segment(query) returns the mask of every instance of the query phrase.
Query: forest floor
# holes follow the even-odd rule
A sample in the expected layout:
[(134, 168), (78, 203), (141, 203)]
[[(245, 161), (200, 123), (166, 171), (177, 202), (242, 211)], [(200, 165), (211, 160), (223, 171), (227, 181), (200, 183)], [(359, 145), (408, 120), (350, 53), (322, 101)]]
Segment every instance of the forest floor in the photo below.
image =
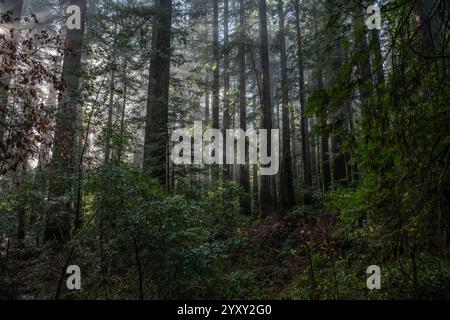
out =
[(42, 292), (53, 286), (56, 286), (55, 279), (55, 275), (58, 274), (57, 266), (62, 258), (60, 255), (50, 255), (45, 249), (45, 247), (29, 246), (16, 247), (9, 248), (6, 262), (4, 259), (0, 272), (0, 298), (5, 299), (9, 299), (30, 300), (42, 298)]
[(307, 273), (309, 265), (309, 258), (311, 248), (321, 242), (336, 229), (338, 222), (338, 213), (331, 211), (320, 211), (316, 219), (305, 220), (291, 219), (279, 220), (271, 218), (266, 219), (257, 226), (243, 232), (240, 236), (243, 242), (231, 248), (230, 254), (231, 258), (224, 270), (225, 274), (232, 275), (245, 273), (247, 270), (248, 286), (241, 292), (235, 292), (236, 297), (241, 299), (256, 298), (274, 298), (282, 297), (283, 293), (297, 276)]
[[(232, 297), (236, 299), (261, 298), (271, 298), (278, 297), (291, 283), (295, 277), (304, 273), (308, 269), (307, 259), (298, 259), (299, 255), (304, 257), (308, 255), (307, 244), (313, 241), (321, 241), (325, 232), (331, 232), (337, 224), (337, 212), (322, 212), (316, 219), (308, 221), (302, 220), (280, 220), (268, 218), (245, 230), (237, 229), (234, 243), (229, 247), (229, 251), (220, 268), (219, 272), (220, 276), (215, 281), (214, 295), (219, 298), (228, 298)], [(56, 290), (62, 266), (66, 256), (60, 253), (51, 254), (47, 247), (38, 247), (34, 245), (28, 245), (20, 247), (7, 248), (8, 244), (4, 240), (1, 245), (2, 249), (2, 265), (0, 271), (0, 299), (20, 299), (31, 300), (51, 297), (49, 293)]]
[[(385, 267), (384, 290), (367, 291), (366, 282), (366, 268), (374, 261), (365, 253), (367, 249), (360, 238), (366, 229), (362, 226), (356, 229), (356, 233), (350, 234), (343, 227), (338, 210), (314, 207), (309, 212), (313, 215), (288, 216), (283, 219), (257, 219), (234, 230), (234, 236), (223, 241), (228, 244), (222, 252), (216, 255), (216, 262), (207, 274), (197, 273), (202, 277), (188, 283), (191, 287), (180, 298), (203, 299), (384, 299), (395, 297), (414, 297), (409, 272), (408, 260), (383, 261)], [(65, 289), (66, 274), (62, 271), (67, 259), (67, 250), (55, 250), (47, 246), (37, 246), (28, 240), (23, 246), (11, 245), (9, 249), (4, 239), (0, 244), (0, 299), (19, 299), (23, 300), (44, 299), (54, 299), (60, 279), (63, 279), (61, 299), (139, 299), (136, 266), (132, 260), (127, 260), (106, 276), (105, 270), (99, 266), (98, 245), (93, 245), (75, 255), (72, 260), (78, 263), (82, 271), (82, 290), (74, 295)], [(420, 284), (423, 295), (432, 298), (447, 296), (450, 280), (446, 262), (419, 255), (420, 262), (429, 261), (440, 268), (434, 270), (432, 265), (426, 265), (420, 269)], [(149, 277), (144, 283), (145, 299), (157, 299), (152, 281)], [(428, 293), (428, 279), (434, 280), (433, 288)]]

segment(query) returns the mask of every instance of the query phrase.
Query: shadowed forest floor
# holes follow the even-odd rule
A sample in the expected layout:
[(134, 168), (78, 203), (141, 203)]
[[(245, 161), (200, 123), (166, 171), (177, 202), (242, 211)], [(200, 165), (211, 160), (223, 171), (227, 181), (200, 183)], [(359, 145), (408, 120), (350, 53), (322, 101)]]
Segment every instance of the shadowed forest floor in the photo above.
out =
[[(370, 292), (366, 287), (365, 256), (364, 248), (355, 248), (355, 243), (361, 242), (357, 238), (367, 236), (367, 228), (361, 226), (355, 234), (356, 238), (344, 233), (340, 224), (338, 210), (316, 209), (309, 211), (310, 217), (296, 218), (255, 220), (235, 229), (232, 237), (226, 240), (226, 248), (221, 250), (208, 274), (202, 274), (203, 280), (197, 281), (184, 288), (184, 295), (180, 298), (215, 299), (374, 299), (415, 297), (410, 267), (407, 261), (402, 263), (386, 256), (384, 260), (389, 269), (389, 274), (383, 282), (384, 290)], [(0, 281), (2, 299), (33, 299), (54, 298), (58, 283), (67, 255), (51, 254), (48, 247), (25, 246), (9, 248), (7, 266), (3, 265)], [(94, 251), (85, 250), (83, 255), (72, 255), (72, 261), (77, 261), (83, 271), (83, 290), (75, 294), (66, 291), (64, 283), (61, 298), (70, 299), (89, 298), (92, 291), (97, 293), (101, 299), (139, 299), (139, 281), (134, 262), (129, 260), (113, 272), (98, 269), (98, 260)], [(442, 297), (450, 284), (450, 274), (447, 269), (445, 278), (438, 279), (439, 283), (422, 294), (431, 294), (422, 298)], [(158, 290), (151, 281), (143, 278), (144, 299), (158, 299)], [(2, 254), (5, 259), (6, 243), (2, 243)], [(421, 277), (432, 271), (421, 269)], [(424, 260), (430, 261), (430, 257), (425, 255)], [(427, 282), (419, 282), (425, 287)]]
[[(227, 288), (228, 292), (217, 292), (215, 296), (210, 296), (211, 292), (205, 292), (204, 298), (242, 299), (261, 298), (281, 298), (284, 290), (288, 288), (295, 278), (305, 273), (307, 269), (307, 260), (298, 259), (299, 256), (307, 256), (307, 251), (303, 245), (305, 240), (304, 234), (307, 234), (311, 242), (319, 242), (323, 236), (322, 225), (334, 229), (336, 222), (336, 213), (330, 212), (324, 212), (314, 221), (303, 222), (289, 221), (281, 221), (269, 218), (252, 226), (245, 230), (237, 229), (233, 241), (221, 264), (220, 278), (214, 280), (218, 288)], [(24, 246), (9, 248), (7, 265), (3, 269), (0, 281), (2, 285), (1, 298), (6, 299), (22, 299), (29, 300), (50, 297), (57, 285), (57, 281), (64, 263), (64, 256), (58, 255), (49, 255), (45, 247)], [(108, 283), (114, 287), (107, 290), (122, 292), (125, 298), (134, 299), (136, 292), (133, 288), (120, 288), (121, 281), (117, 281), (116, 285)], [(92, 267), (92, 261), (95, 257), (88, 254), (74, 259), (84, 262), (83, 270), (89, 271)], [(125, 269), (123, 274), (115, 274), (115, 278), (128, 281)], [(2, 246), (4, 257), (6, 252), (7, 243), (3, 241)]]

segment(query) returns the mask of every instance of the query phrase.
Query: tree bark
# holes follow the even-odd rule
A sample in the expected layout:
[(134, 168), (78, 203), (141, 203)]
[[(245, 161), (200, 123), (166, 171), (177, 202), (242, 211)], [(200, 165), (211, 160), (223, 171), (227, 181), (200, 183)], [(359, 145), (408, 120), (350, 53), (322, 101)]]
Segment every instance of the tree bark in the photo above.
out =
[(231, 128), (230, 100), (229, 96), (230, 84), (230, 71), (229, 42), (229, 0), (224, 0), (224, 50), (223, 52), (224, 56), (223, 75), (224, 79), (223, 102), (223, 120), (224, 142), (224, 149), (223, 153), (224, 161), (224, 179), (232, 179), (232, 168), (231, 164), (226, 164), (227, 149), (226, 146), (227, 142), (226, 137), (226, 130)]
[[(328, 191), (331, 181), (330, 165), (329, 150), (329, 137), (327, 125), (328, 125), (328, 112), (325, 108), (321, 110), (320, 121), (320, 125), (322, 129), (320, 140), (320, 160), (322, 183), (322, 188), (324, 192)], [(317, 89), (322, 90), (324, 86), (323, 73), (322, 48), (323, 47), (319, 46), (317, 57), (318, 57), (317, 64)], [(315, 35), (319, 35), (318, 25), (317, 21), (314, 26)], [(317, 10), (316, 3), (313, 4), (313, 10), (316, 18), (318, 13)]]
[[(363, 17), (359, 12), (356, 12), (356, 16), (353, 21), (354, 24), (353, 33), (355, 43), (357, 60), (356, 63), (358, 78), (358, 85), (361, 101), (361, 111), (363, 126), (366, 130), (370, 130), (372, 128), (373, 112), (372, 107), (370, 103), (369, 98), (373, 91), (372, 70), (371, 71), (370, 54), (368, 49), (366, 30)], [(366, 133), (366, 142), (368, 138)]]
[[(295, 10), (297, 40), (297, 55), (299, 71), (299, 96), (301, 111), (301, 121), (300, 125), (301, 135), (302, 153), (303, 175), (305, 187), (312, 187), (311, 159), (310, 154), (311, 154), (310, 147), (308, 125), (308, 119), (306, 115), (306, 94), (305, 83), (304, 68), (303, 47), (303, 43), (300, 25), (300, 15), (299, 0), (295, 0), (294, 6)], [(306, 204), (310, 202), (309, 196), (305, 193), (304, 201)]]
[(208, 123), (209, 123), (210, 119), (210, 94), (209, 90), (206, 90), (205, 95), (205, 122)]
[(125, 118), (126, 108), (128, 89), (127, 68), (127, 58), (125, 55), (124, 60), (123, 81), (123, 100), (121, 113), (120, 132), (120, 139), (118, 148), (117, 161), (120, 164), (122, 160), (124, 145)]
[[(345, 183), (347, 179), (347, 154), (343, 150), (343, 140), (342, 136), (347, 132), (347, 127), (350, 109), (350, 102), (347, 98), (338, 109), (335, 114), (333, 120), (336, 133), (332, 135), (331, 141), (333, 157), (333, 183)], [(335, 49), (334, 47), (335, 57), (332, 66), (335, 82), (338, 83), (338, 73), (343, 64), (342, 54), (340, 40), (336, 40)]]
[[(213, 74), (212, 97), (212, 129), (219, 129), (220, 124), (219, 120), (220, 110), (219, 112), (220, 96), (220, 59), (219, 36), (219, 7), (218, 0), (214, 0), (213, 7)], [(219, 174), (217, 166), (213, 166), (211, 174), (212, 182), (215, 183), (219, 176)]]
[(152, 55), (150, 63), (148, 96), (145, 135), (144, 152), (144, 170), (150, 173), (153, 177), (158, 179), (161, 184), (168, 188), (169, 186), (167, 151), (168, 145), (168, 120), (169, 98), (170, 73), (171, 51), (172, 27), (172, 0), (156, 0), (155, 7), (158, 11), (154, 22), (152, 40)]
[(117, 22), (116, 22), (113, 35), (114, 39), (113, 43), (112, 62), (111, 70), (110, 89), (110, 93), (108, 109), (108, 115), (106, 133), (105, 156), (104, 161), (106, 165), (110, 162), (111, 154), (112, 127), (114, 103), (114, 99), (116, 68), (116, 42), (117, 26)]
[(287, 58), (286, 47), (284, 15), (283, 0), (278, 0), (277, 6), (278, 10), (280, 46), (281, 74), (282, 108), (282, 135), (283, 149), (281, 162), (280, 183), (280, 203), (281, 213), (285, 213), (292, 207), (295, 205), (295, 198), (293, 182), (292, 157), (291, 152), (291, 140), (289, 112), (289, 95), (287, 67)]
[(57, 209), (63, 211), (60, 217), (54, 212), (48, 216), (44, 238), (44, 241), (50, 241), (55, 240), (63, 242), (69, 239), (70, 227), (70, 218), (72, 206), (71, 200), (67, 198), (72, 186), (72, 181), (75, 170), (75, 164), (77, 145), (76, 147), (78, 121), (80, 110), (80, 94), (79, 90), (80, 82), (81, 59), (83, 47), (87, 5), (87, 0), (71, 0), (70, 4), (79, 6), (81, 14), (81, 29), (67, 30), (66, 39), (67, 49), (64, 56), (62, 78), (65, 85), (65, 90), (62, 95), (56, 117), (56, 124), (53, 149), (52, 166), (54, 173), (54, 177), (50, 187), (50, 196), (55, 198), (60, 202), (58, 198), (64, 196), (63, 202), (55, 205), (63, 208)]
[[(267, 154), (271, 154), (272, 150), (271, 141), (271, 131), (273, 127), (272, 120), (272, 107), (271, 100), (270, 77), (269, 62), (268, 41), (267, 18), (267, 9), (266, 0), (259, 0), (260, 37), (260, 53), (262, 73), (261, 107), (262, 111), (261, 128), (267, 130), (268, 135)], [(276, 193), (273, 176), (261, 175), (260, 200), (260, 209), (262, 217), (273, 216), (277, 214)]]
[[(240, 5), (239, 10), (239, 44), (238, 49), (239, 71), (239, 111), (240, 115), (239, 120), (239, 127), (245, 132), (247, 129), (246, 83), (247, 79), (246, 74), (246, 43), (245, 6), (245, 0), (239, 0)], [(239, 166), (239, 179), (240, 185), (246, 194), (241, 197), (241, 207), (244, 214), (251, 214), (251, 205), (249, 195), (250, 191), (249, 168), (247, 164)], [(246, 140), (246, 159), (248, 152), (248, 143)]]

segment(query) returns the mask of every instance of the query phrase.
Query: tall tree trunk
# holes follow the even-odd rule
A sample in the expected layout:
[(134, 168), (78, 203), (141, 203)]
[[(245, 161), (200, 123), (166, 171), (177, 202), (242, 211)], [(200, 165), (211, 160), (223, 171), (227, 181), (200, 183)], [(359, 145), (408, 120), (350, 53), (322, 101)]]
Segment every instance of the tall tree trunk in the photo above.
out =
[[(19, 28), (23, 5), (23, 0), (4, 0), (2, 7), (2, 14), (6, 14), (8, 11), (13, 13), (7, 17), (11, 19), (10, 23), (4, 24), (2, 26), (4, 33), (4, 43), (10, 42), (8, 46), (2, 45), (2, 50), (6, 54), (1, 56), (0, 66), (4, 69), (12, 67), (10, 66), (15, 66), (15, 58), (20, 36)], [(8, 92), (10, 84), (14, 71), (10, 72), (2, 72), (0, 75), (0, 146), (3, 147), (3, 141), (6, 128), (7, 107), (8, 97)], [(0, 149), (0, 154), (7, 151)]]
[[(342, 136), (347, 132), (347, 128), (350, 109), (350, 103), (349, 99), (346, 99), (337, 111), (334, 116), (333, 122), (337, 132), (333, 135), (331, 139), (333, 158), (333, 183), (344, 183), (347, 179), (347, 154), (343, 150), (343, 140)], [(335, 82), (338, 83), (338, 74), (343, 64), (340, 40), (336, 40), (335, 49), (334, 47), (335, 55), (334, 60), (332, 63), (332, 69)]]
[(232, 164), (226, 164), (227, 149), (226, 146), (226, 130), (231, 128), (230, 100), (229, 98), (230, 84), (230, 71), (229, 42), (229, 0), (224, 0), (224, 50), (223, 52), (224, 56), (223, 75), (224, 79), (223, 102), (223, 120), (224, 142), (224, 149), (223, 153), (224, 161), (224, 177), (227, 179), (232, 179)]
[(65, 86), (65, 91), (63, 92), (56, 117), (56, 125), (54, 139), (52, 165), (54, 172), (54, 177), (50, 187), (50, 196), (58, 199), (56, 206), (58, 211), (64, 210), (59, 216), (56, 211), (48, 215), (47, 220), (44, 241), (56, 240), (61, 242), (67, 240), (69, 236), (72, 201), (69, 199), (63, 199), (63, 205), (59, 198), (63, 196), (67, 197), (71, 190), (73, 175), (75, 170), (77, 130), (80, 114), (80, 94), (79, 90), (80, 82), (81, 59), (83, 47), (87, 5), (87, 0), (71, 0), (70, 5), (76, 5), (80, 8), (81, 16), (81, 29), (67, 30), (66, 39), (67, 49), (65, 53), (63, 65), (62, 76)]
[[(49, 131), (42, 133), (43, 140), (40, 145), (38, 155), (38, 159), (37, 170), (41, 171), (45, 170), (50, 163), (51, 157), (51, 142), (53, 138), (53, 133), (50, 129)], [(54, 87), (50, 87), (47, 99), (46, 105), (52, 107), (56, 107), (58, 102), (58, 91)]]
[[(370, 59), (370, 53), (368, 49), (366, 28), (364, 22), (364, 17), (357, 10), (356, 15), (353, 21), (354, 25), (353, 32), (353, 36), (355, 41), (357, 62), (356, 62), (358, 77), (358, 86), (361, 99), (361, 111), (363, 126), (366, 130), (370, 130), (372, 128), (373, 112), (369, 98), (373, 90), (372, 73)], [(366, 143), (368, 138), (366, 134)]]
[(154, 19), (152, 41), (152, 55), (150, 63), (148, 96), (144, 148), (144, 170), (148, 172), (154, 177), (158, 179), (162, 185), (169, 189), (168, 164), (167, 156), (168, 140), (168, 119), (169, 97), (170, 73), (171, 51), (172, 27), (172, 0), (156, 0), (155, 7), (158, 11), (157, 15)]
[(118, 148), (117, 161), (120, 164), (122, 160), (124, 145), (125, 118), (126, 108), (128, 89), (127, 68), (127, 58), (125, 55), (124, 59), (123, 72), (123, 100), (121, 113), (120, 132), (120, 139)]
[[(252, 210), (253, 214), (257, 216), (260, 214), (259, 207), (259, 193), (258, 172), (258, 164), (254, 164), (253, 166), (252, 164)], [(253, 95), (252, 100), (252, 107), (253, 119), (254, 119), (252, 124), (255, 129), (258, 127), (256, 118), (257, 110), (257, 106), (256, 95)]]
[(438, 39), (439, 21), (438, 6), (443, 5), (442, 1), (438, 0), (416, 0), (416, 4), (415, 11), (418, 18), (416, 19), (420, 29), (422, 44), (422, 50), (425, 55), (431, 56), (436, 54), (436, 50)]
[[(219, 37), (219, 0), (214, 0), (213, 7), (213, 74), (212, 97), (212, 129), (219, 129), (220, 123), (219, 123), (220, 85), (220, 60)], [(218, 178), (219, 174), (217, 166), (212, 167), (212, 174), (211, 176), (213, 184)]]
[(278, 0), (278, 10), (279, 28), (280, 46), (281, 68), (282, 114), (282, 135), (283, 149), (281, 162), (280, 185), (280, 204), (281, 212), (284, 213), (290, 209), (291, 207), (295, 205), (295, 199), (293, 181), (292, 159), (291, 150), (291, 139), (289, 113), (289, 99), (287, 65), (287, 59), (286, 46), (284, 17), (283, 0)]
[[(261, 106), (262, 114), (261, 129), (266, 129), (268, 133), (267, 154), (271, 154), (272, 150), (271, 141), (271, 132), (273, 127), (272, 118), (272, 107), (271, 100), (270, 79), (268, 43), (267, 12), (266, 0), (259, 0), (260, 37), (260, 50), (262, 74)], [(276, 194), (276, 190), (274, 190), (274, 180), (273, 176), (261, 175), (260, 200), (260, 209), (262, 217), (273, 216), (277, 214)]]
[[(240, 115), (239, 120), (239, 127), (245, 132), (247, 128), (246, 82), (246, 38), (245, 15), (245, 0), (239, 0), (240, 5), (239, 10), (239, 44), (238, 49), (239, 71), (239, 111)], [(251, 211), (251, 205), (249, 197), (250, 189), (249, 172), (249, 168), (247, 164), (243, 165), (240, 165), (239, 176), (239, 182), (246, 194), (241, 199), (241, 206), (242, 210), (245, 214), (249, 214)], [(246, 140), (246, 159), (248, 152), (248, 143)]]
[(210, 94), (208, 89), (205, 93), (205, 122), (207, 122), (207, 124), (210, 120)]
[(389, 124), (388, 117), (385, 112), (382, 108), (383, 102), (384, 88), (385, 78), (383, 62), (383, 57), (381, 47), (379, 32), (377, 29), (373, 29), (370, 34), (370, 38), (371, 48), (374, 53), (374, 58), (372, 62), (372, 68), (376, 78), (375, 80), (377, 99), (377, 103), (378, 107), (376, 116), (380, 121), (381, 130), (384, 132), (387, 128)]
[[(319, 153), (318, 152), (318, 142), (315, 136), (311, 135), (309, 140), (310, 144), (310, 149), (311, 167), (312, 181), (312, 185), (316, 186), (320, 186), (320, 183), (317, 182), (320, 180), (320, 170), (318, 164)], [(314, 132), (313, 128), (315, 128), (317, 121), (315, 118), (311, 118), (309, 122), (311, 129), (309, 132)], [(308, 201), (313, 199), (308, 197)]]
[(375, 29), (371, 31), (371, 47), (375, 54), (374, 55), (373, 68), (376, 75), (376, 83), (377, 85), (384, 84), (385, 82), (385, 78), (383, 62), (383, 56), (381, 50), (381, 46), (379, 32), (377, 29)]
[[(321, 133), (321, 158), (322, 180), (322, 186), (324, 191), (328, 191), (331, 181), (330, 167), (329, 146), (329, 136), (327, 130), (327, 123), (328, 113), (326, 109), (322, 110), (321, 121), (322, 132)], [(319, 66), (318, 75), (318, 88), (321, 89), (323, 88), (323, 78), (322, 73), (321, 66)], [(321, 64), (321, 62), (318, 63)]]
[[(311, 156), (310, 145), (309, 141), (308, 120), (306, 116), (306, 95), (305, 82), (304, 69), (303, 44), (300, 23), (300, 15), (299, 0), (295, 0), (294, 6), (295, 10), (297, 40), (297, 55), (299, 71), (299, 96), (301, 111), (301, 121), (300, 125), (301, 135), (302, 153), (303, 175), (305, 187), (312, 187)], [(304, 203), (308, 204), (311, 200), (307, 193), (305, 193)]]
[(108, 115), (106, 133), (105, 151), (104, 160), (105, 164), (109, 163), (111, 156), (111, 149), (112, 131), (113, 111), (114, 107), (115, 87), (116, 65), (116, 43), (117, 25), (117, 21), (115, 24), (113, 36), (114, 36), (113, 46), (112, 59), (111, 73), (110, 84), (110, 93), (108, 109)]
[[(207, 88), (205, 94), (205, 111), (204, 116), (206, 125), (208, 125), (209, 127), (210, 121), (210, 90), (211, 89)], [(209, 187), (210, 183), (210, 178), (211, 174), (210, 169), (209, 167), (206, 167), (206, 183)], [(209, 86), (209, 81), (207, 81), (207, 82)]]
[[(325, 107), (321, 110), (320, 125), (322, 129), (320, 140), (321, 171), (322, 183), (322, 188), (324, 191), (328, 191), (331, 181), (330, 165), (329, 150), (329, 137), (327, 125), (328, 119), (328, 111)], [(319, 46), (317, 54), (318, 59), (317, 62), (317, 89), (322, 90), (324, 86), (323, 73), (323, 62), (321, 42), (319, 42)], [(314, 23), (314, 31), (317, 37), (319, 35), (318, 22)], [(314, 17), (318, 17), (318, 12), (315, 1), (313, 4)]]

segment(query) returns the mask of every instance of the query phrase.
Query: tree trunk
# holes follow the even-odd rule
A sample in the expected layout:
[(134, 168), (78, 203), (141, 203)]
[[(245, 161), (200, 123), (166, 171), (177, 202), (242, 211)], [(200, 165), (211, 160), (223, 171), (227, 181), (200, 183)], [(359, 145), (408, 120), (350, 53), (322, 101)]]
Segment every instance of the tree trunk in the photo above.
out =
[[(350, 108), (350, 102), (347, 98), (336, 112), (333, 121), (337, 132), (333, 135), (331, 140), (333, 157), (333, 183), (345, 183), (347, 179), (347, 154), (343, 150), (343, 141), (342, 137), (347, 131), (347, 120), (349, 116)], [(338, 73), (343, 64), (340, 40), (336, 40), (335, 49), (335, 55), (332, 67), (333, 75), (337, 84), (338, 78), (337, 80)]]
[(123, 82), (123, 100), (121, 113), (120, 132), (120, 139), (118, 148), (117, 163), (121, 164), (123, 154), (124, 144), (125, 119), (126, 106), (127, 100), (128, 87), (127, 70), (127, 58), (125, 55), (124, 59)]
[[(260, 50), (262, 74), (261, 106), (262, 114), (261, 129), (266, 129), (268, 134), (267, 154), (271, 154), (272, 150), (271, 141), (271, 131), (273, 127), (272, 120), (272, 106), (271, 101), (270, 78), (269, 62), (268, 41), (267, 18), (267, 13), (266, 0), (259, 0), (260, 37)], [(262, 217), (273, 216), (277, 214), (276, 194), (276, 190), (274, 190), (273, 176), (261, 175), (260, 200), (260, 209)]]
[(388, 117), (385, 112), (381, 107), (383, 104), (384, 87), (383, 86), (385, 82), (385, 78), (383, 62), (383, 55), (382, 55), (380, 39), (378, 30), (375, 29), (371, 31), (370, 43), (371, 41), (371, 48), (374, 53), (374, 58), (372, 62), (372, 68), (375, 74), (376, 80), (375, 80), (377, 99), (377, 105), (378, 105), (376, 117), (381, 121), (380, 125), (383, 132), (386, 130), (389, 124)]
[[(214, 0), (213, 7), (214, 5), (213, 14), (213, 74), (212, 97), (212, 129), (219, 129), (220, 124), (219, 122), (220, 84), (220, 60), (219, 37), (219, 7), (218, 0)], [(213, 184), (218, 178), (219, 174), (217, 166), (213, 166), (211, 176)]]
[(223, 102), (223, 120), (224, 142), (224, 149), (223, 153), (224, 161), (224, 179), (232, 179), (232, 168), (231, 164), (226, 164), (227, 149), (226, 147), (227, 143), (226, 138), (226, 130), (232, 128), (231, 125), (230, 102), (229, 96), (230, 84), (230, 75), (229, 71), (230, 67), (229, 46), (229, 0), (224, 0), (224, 52), (223, 50), (224, 58), (223, 75), (224, 79)]
[[(53, 212), (48, 216), (44, 238), (44, 241), (56, 240), (61, 242), (69, 239), (70, 221), (70, 216), (72, 205), (68, 195), (71, 189), (73, 176), (75, 169), (77, 129), (78, 121), (80, 110), (80, 94), (79, 90), (80, 82), (81, 59), (83, 47), (87, 5), (87, 0), (71, 0), (69, 4), (79, 6), (81, 14), (81, 29), (67, 30), (66, 39), (67, 49), (65, 53), (63, 65), (62, 76), (65, 86), (65, 91), (63, 92), (56, 118), (56, 125), (54, 139), (52, 166), (54, 173), (54, 178), (50, 186), (50, 196), (56, 198), (55, 208), (59, 211), (64, 211), (58, 216), (57, 212)], [(61, 203), (60, 198), (64, 196)]]
[(281, 68), (282, 113), (282, 133), (283, 149), (281, 162), (280, 185), (280, 197), (281, 213), (285, 213), (292, 207), (295, 205), (295, 199), (293, 182), (293, 178), (290, 131), (289, 108), (289, 99), (287, 65), (286, 43), (285, 36), (285, 28), (284, 17), (283, 0), (278, 0), (278, 10), (279, 28), (280, 46)]
[[(329, 188), (331, 181), (330, 167), (329, 148), (329, 135), (327, 131), (327, 123), (328, 113), (326, 109), (322, 110), (320, 124), (322, 129), (321, 136), (321, 159), (322, 181), (322, 187), (325, 192), (329, 190)], [(318, 75), (317, 73), (318, 81), (318, 90), (323, 89), (323, 79), (321, 62), (321, 58), (319, 57)]]
[[(310, 144), (310, 148), (311, 154), (310, 152), (311, 164), (312, 185), (317, 186), (321, 185), (318, 181), (320, 177), (320, 170), (318, 164), (319, 153), (318, 152), (318, 141), (317, 141), (315, 136), (311, 135), (309, 140)], [(316, 119), (312, 118), (309, 122), (311, 127), (311, 131), (310, 129), (309, 132), (314, 132), (313, 128), (315, 128), (317, 121)], [(312, 199), (308, 197), (308, 200), (312, 200)]]
[(210, 93), (208, 88), (205, 93), (205, 122), (208, 123), (209, 123), (210, 119)]
[(439, 21), (438, 6), (443, 5), (440, 0), (417, 0), (415, 10), (418, 17), (417, 22), (420, 28), (422, 44), (423, 49), (422, 50), (425, 54), (431, 56), (436, 54), (437, 42), (441, 39), (438, 39)]
[(111, 151), (112, 129), (112, 123), (114, 104), (114, 99), (116, 67), (116, 43), (117, 25), (117, 21), (114, 28), (114, 39), (112, 57), (111, 75), (110, 84), (110, 93), (108, 109), (108, 115), (106, 133), (105, 156), (104, 160), (105, 164), (109, 163), (111, 156)]
[[(301, 121), (300, 125), (301, 135), (302, 153), (303, 175), (305, 187), (312, 187), (311, 155), (310, 147), (308, 125), (308, 119), (306, 116), (306, 95), (305, 82), (304, 69), (303, 46), (302, 36), (300, 26), (300, 15), (299, 0), (295, 0), (295, 5), (294, 3), (296, 22), (297, 44), (297, 55), (299, 71), (299, 96), (301, 111)], [(305, 195), (304, 201), (307, 205), (311, 200), (306, 192)]]
[[(324, 192), (328, 191), (331, 181), (329, 151), (329, 137), (327, 125), (328, 119), (328, 111), (324, 108), (321, 112), (319, 123), (322, 130), (320, 140), (320, 164), (322, 183), (322, 188)], [(318, 57), (317, 64), (317, 89), (322, 90), (324, 86), (323, 73), (322, 48), (323, 47), (319, 46), (317, 57)], [(318, 24), (319, 23), (315, 23), (314, 28), (315, 35), (319, 35)], [(314, 16), (318, 17), (316, 2), (313, 5)]]
[(168, 144), (168, 119), (169, 97), (170, 73), (171, 51), (172, 27), (172, 0), (157, 0), (155, 4), (158, 14), (154, 18), (152, 41), (152, 55), (150, 63), (148, 96), (145, 135), (144, 152), (144, 170), (150, 173), (153, 177), (158, 179), (163, 186), (169, 187), (167, 152)]
[[(239, 71), (239, 110), (240, 114), (239, 121), (239, 127), (245, 132), (247, 128), (246, 82), (246, 38), (245, 15), (245, 0), (240, 0), (239, 15), (239, 44), (238, 49)], [(241, 206), (243, 213), (247, 214), (251, 213), (251, 205), (249, 195), (250, 191), (249, 168), (247, 164), (243, 165), (239, 165), (239, 179), (240, 185), (246, 193), (241, 199)], [(246, 140), (246, 157), (248, 160), (248, 143)]]
[[(369, 98), (373, 91), (372, 73), (370, 61), (370, 54), (367, 42), (367, 38), (366, 29), (363, 16), (359, 14), (353, 19), (354, 26), (353, 31), (353, 35), (355, 43), (357, 60), (356, 62), (358, 77), (358, 86), (361, 99), (361, 111), (363, 127), (368, 130), (372, 129), (373, 111), (370, 103)], [(366, 143), (368, 138), (366, 134)]]

